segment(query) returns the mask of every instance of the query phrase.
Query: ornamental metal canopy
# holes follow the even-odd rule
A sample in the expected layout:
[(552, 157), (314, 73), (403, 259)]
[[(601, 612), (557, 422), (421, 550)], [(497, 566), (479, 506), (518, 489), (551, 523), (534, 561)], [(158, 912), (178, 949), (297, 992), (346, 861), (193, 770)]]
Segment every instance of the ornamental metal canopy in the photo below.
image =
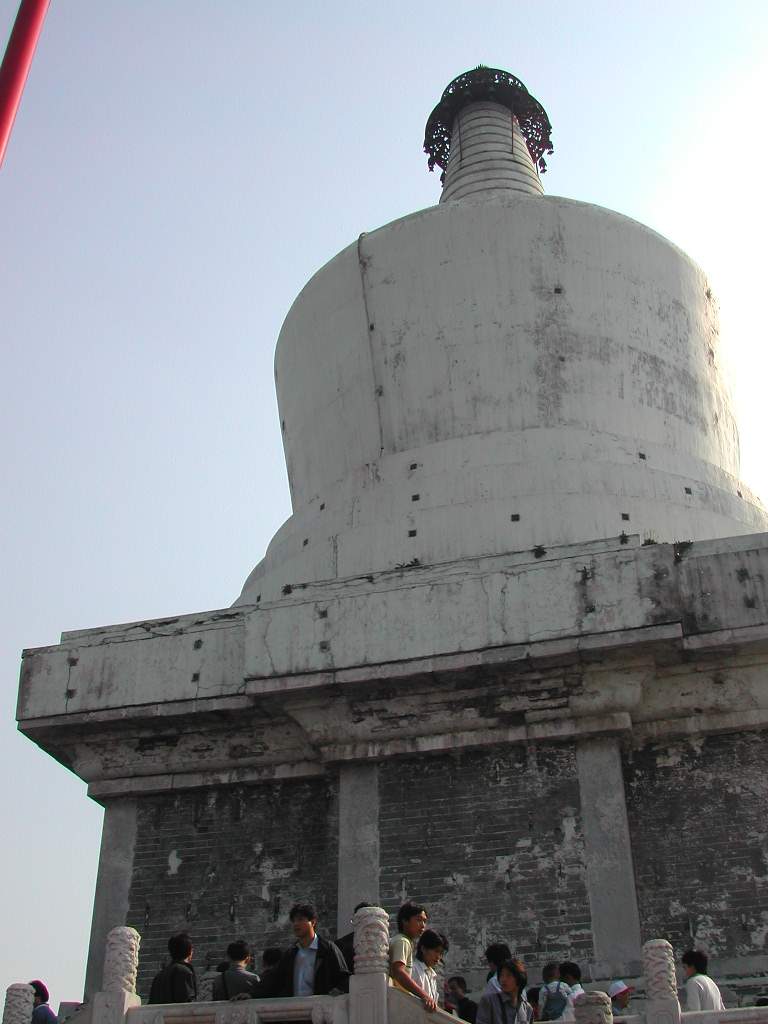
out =
[(546, 169), (545, 155), (554, 152), (550, 137), (551, 125), (543, 107), (528, 91), (523, 83), (507, 71), (481, 66), (464, 73), (453, 80), (444, 91), (440, 101), (429, 116), (425, 131), (424, 150), (427, 154), (429, 170), (433, 171), (436, 164), (445, 170), (448, 160), (453, 122), (459, 111), (469, 103), (485, 100), (505, 105), (516, 117), (534, 163), (542, 174)]

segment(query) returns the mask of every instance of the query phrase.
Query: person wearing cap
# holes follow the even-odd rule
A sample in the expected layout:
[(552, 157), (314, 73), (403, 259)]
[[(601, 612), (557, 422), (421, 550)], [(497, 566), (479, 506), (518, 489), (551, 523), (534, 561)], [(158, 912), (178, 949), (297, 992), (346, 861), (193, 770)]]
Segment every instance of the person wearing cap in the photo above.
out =
[(628, 1006), (633, 988), (629, 986), (622, 980), (615, 980), (609, 985), (608, 994), (611, 999), (613, 1015), (618, 1016), (626, 1015)]
[(39, 980), (34, 980), (29, 982), (34, 992), (33, 1009), (31, 1020), (33, 1024), (56, 1024), (57, 1020), (57, 1016), (48, 1004), (49, 998), (49, 993), (45, 984)]

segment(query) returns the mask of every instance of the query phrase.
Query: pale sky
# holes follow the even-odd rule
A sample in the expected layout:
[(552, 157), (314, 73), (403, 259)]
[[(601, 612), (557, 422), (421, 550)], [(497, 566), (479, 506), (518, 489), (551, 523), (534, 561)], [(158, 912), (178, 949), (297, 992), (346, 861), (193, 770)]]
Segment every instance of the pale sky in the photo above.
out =
[[(79, 780), (16, 733), (13, 719), (21, 648), (57, 643), (60, 631), (227, 606), (290, 510), (273, 389), (272, 354), (282, 318), (309, 275), (363, 231), (437, 202), (440, 187), (421, 150), (425, 120), (449, 80), (479, 63), (505, 68), (519, 76), (549, 112), (555, 147), (544, 182), (547, 192), (600, 204), (643, 221), (680, 245), (708, 271), (719, 300), (741, 427), (744, 480), (768, 499), (768, 462), (764, 456), (765, 338), (766, 141), (761, 118), (768, 90), (768, 5), (756, 0), (644, 0), (640, 2), (439, 3), (240, 0), (53, 0), (0, 177), (0, 413), (3, 435), (1, 664), (6, 702), (0, 726), (4, 834), (0, 862), (4, 886), (0, 927), (0, 986), (41, 976), (51, 988), (52, 1004), (81, 997), (102, 814)], [(10, 32), (18, 0), (0, 0), (0, 46)]]

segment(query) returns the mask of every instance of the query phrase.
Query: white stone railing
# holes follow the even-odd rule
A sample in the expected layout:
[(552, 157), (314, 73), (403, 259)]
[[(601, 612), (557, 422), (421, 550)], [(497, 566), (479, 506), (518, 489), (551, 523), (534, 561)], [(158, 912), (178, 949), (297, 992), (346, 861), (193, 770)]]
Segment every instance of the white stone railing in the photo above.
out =
[(387, 1007), (388, 1017), (388, 1024), (431, 1024), (439, 1022), (451, 1022), (457, 1024), (457, 1018), (443, 1010), (439, 1008), (430, 1012), (425, 1009), (421, 1000), (406, 992), (390, 987), (388, 991)]
[(126, 1024), (265, 1024), (269, 1022), (295, 1022), (301, 1024), (349, 1024), (348, 1009), (348, 996), (313, 996), (271, 999), (255, 999), (177, 1004), (156, 1004), (130, 1009), (126, 1016)]
[[(83, 1010), (85, 1024), (266, 1024), (271, 1021), (301, 1024), (435, 1024), (457, 1020), (441, 1009), (428, 1013), (418, 998), (388, 986), (389, 919), (384, 909), (366, 906), (354, 916), (355, 973), (350, 978), (350, 995), (216, 1001), (142, 1006), (135, 989), (140, 936), (132, 927), (114, 928), (107, 938), (103, 988)], [(623, 1024), (768, 1024), (768, 1007), (748, 1007), (722, 1011), (681, 1013), (677, 990), (673, 948), (664, 940), (650, 940), (643, 948), (646, 1001), (644, 1015), (633, 1014), (618, 1020)], [(592, 990), (574, 1004), (575, 1024), (614, 1024), (610, 1000), (606, 993)], [(28, 984), (13, 984), (7, 989), (2, 1024), (30, 1024), (34, 993)], [(203, 977), (199, 991), (204, 1000), (210, 998), (210, 976)]]
[(685, 1024), (768, 1024), (768, 1007), (741, 1007), (720, 1011), (699, 1011), (683, 1012), (682, 1016)]

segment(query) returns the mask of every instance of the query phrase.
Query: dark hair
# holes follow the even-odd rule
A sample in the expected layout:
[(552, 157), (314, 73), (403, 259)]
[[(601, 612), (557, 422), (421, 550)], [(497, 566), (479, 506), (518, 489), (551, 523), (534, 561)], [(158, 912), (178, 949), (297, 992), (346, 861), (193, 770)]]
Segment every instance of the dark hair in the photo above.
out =
[(36, 997), (40, 998), (43, 1003), (47, 1003), (49, 999), (49, 992), (45, 984), (39, 980), (34, 980), (29, 982), (29, 984), (34, 991)]
[(525, 966), (521, 960), (511, 958), (506, 960), (500, 965), (499, 974), (504, 970), (511, 974), (515, 979), (517, 983), (519, 996), (527, 986), (527, 972)]
[(289, 919), (292, 923), (298, 917), (302, 917), (311, 922), (316, 921), (318, 916), (316, 909), (312, 903), (296, 903), (291, 908), (289, 915)]
[(375, 904), (371, 904), (369, 901), (364, 901), (359, 903), (354, 907), (353, 914), (358, 912), (359, 910), (363, 908), (375, 906)]
[(526, 998), (530, 1005), (534, 1006), (538, 1004), (540, 991), (540, 986), (534, 987), (527, 987)]
[(397, 914), (397, 925), (398, 931), (402, 932), (404, 924), (413, 917), (423, 913), (427, 914), (426, 908), (418, 904), (408, 901), (401, 906)]
[(422, 952), (426, 949), (435, 949), (442, 948), (444, 952), (447, 952), (449, 945), (447, 938), (442, 934), (430, 929), (426, 929), (419, 938), (416, 948), (415, 954), (417, 958), (423, 962)]
[(693, 967), (697, 973), (706, 974), (708, 963), (708, 958), (706, 954), (699, 950), (687, 950), (682, 957), (682, 963)]
[(461, 976), (453, 976), (447, 979), (448, 984), (452, 982), (456, 984), (456, 986), (462, 989), (462, 991), (466, 993), (467, 989), (467, 983), (465, 979)]
[(544, 982), (547, 983), (555, 979), (555, 978), (559, 972), (559, 965), (554, 962), (550, 962), (545, 964), (542, 970), (542, 977)]
[(231, 962), (239, 962), (244, 960), (251, 956), (251, 951), (250, 946), (242, 939), (236, 940), (229, 944), (227, 948), (227, 954)]
[(562, 962), (559, 966), (561, 978), (565, 975), (573, 978), (577, 981), (580, 981), (582, 975), (580, 967), (576, 963), (570, 962)]
[(494, 966), (498, 972), (503, 962), (511, 960), (511, 950), (505, 943), (493, 943), (485, 949), (485, 959)]
[(268, 947), (263, 951), (262, 958), (262, 964), (266, 967), (272, 967), (277, 965), (283, 957), (283, 951), (277, 947)]
[(174, 961), (183, 961), (192, 953), (193, 945), (190, 936), (186, 933), (180, 933), (171, 936), (168, 942), (168, 950), (171, 957)]
[(768, 1006), (768, 997), (764, 996), (756, 998), (755, 1005), (757, 1007), (764, 1006)]

